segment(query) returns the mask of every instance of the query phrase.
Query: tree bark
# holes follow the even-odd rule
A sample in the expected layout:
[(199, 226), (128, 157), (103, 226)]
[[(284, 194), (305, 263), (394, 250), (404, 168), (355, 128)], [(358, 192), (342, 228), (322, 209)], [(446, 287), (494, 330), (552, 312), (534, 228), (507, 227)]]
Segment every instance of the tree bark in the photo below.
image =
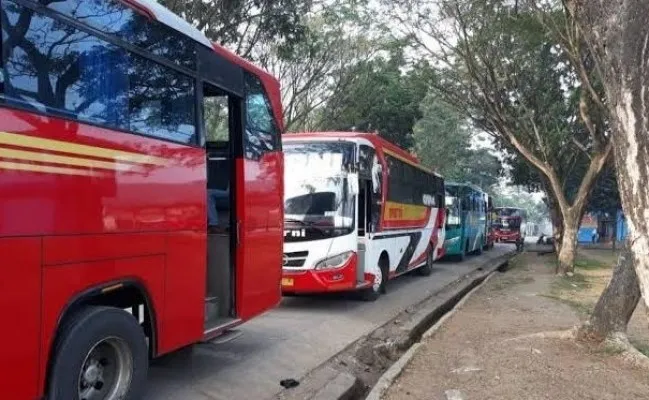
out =
[(606, 90), (607, 102), (611, 112), (611, 126), (621, 198), (629, 229), (629, 243), (638, 280), (645, 303), (649, 306), (649, 187), (647, 183), (649, 179), (649, 74), (649, 25), (644, 17), (649, 16), (649, 2), (636, 0), (565, 0), (569, 11), (574, 15), (594, 52), (595, 58), (604, 78), (602, 82)]
[(626, 333), (628, 323), (636, 308), (641, 296), (637, 277), (633, 263), (633, 255), (628, 246), (624, 246), (613, 273), (611, 280), (599, 299), (592, 314), (586, 323), (580, 327), (577, 337), (582, 340), (600, 342), (616, 333)]
[(562, 238), (558, 253), (557, 266), (556, 273), (563, 275), (574, 272), (574, 265), (577, 249), (577, 232), (579, 227), (579, 223), (575, 223), (574, 220), (568, 219), (564, 219), (563, 235)]

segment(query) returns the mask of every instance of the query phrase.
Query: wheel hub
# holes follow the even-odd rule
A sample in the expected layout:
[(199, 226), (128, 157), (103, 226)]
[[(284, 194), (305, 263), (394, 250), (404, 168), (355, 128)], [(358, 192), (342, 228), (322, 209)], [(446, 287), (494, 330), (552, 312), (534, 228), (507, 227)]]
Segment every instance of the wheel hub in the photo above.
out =
[(94, 386), (94, 384), (101, 380), (102, 375), (103, 371), (103, 367), (96, 360), (92, 360), (87, 367), (83, 375), (83, 380), (82, 384), (84, 383), (88, 386)]
[(123, 340), (115, 338), (109, 338), (97, 343), (89, 352), (79, 374), (78, 395), (78, 400), (121, 400), (128, 393), (133, 373), (133, 359), (129, 348)]
[(379, 269), (375, 275), (374, 274), (373, 290), (378, 292), (380, 289), (382, 281), (382, 271)]

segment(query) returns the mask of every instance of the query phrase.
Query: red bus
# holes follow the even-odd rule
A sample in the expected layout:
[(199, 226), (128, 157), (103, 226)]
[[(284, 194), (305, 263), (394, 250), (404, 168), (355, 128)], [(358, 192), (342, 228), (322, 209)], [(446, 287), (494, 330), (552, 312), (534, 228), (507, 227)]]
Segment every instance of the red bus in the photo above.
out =
[(385, 291), (388, 280), (416, 269), (424, 276), (432, 272), (433, 263), (443, 255), (445, 210), (444, 205), (444, 179), (423, 167), (413, 155), (374, 134), (333, 132), (284, 135), (285, 173), (285, 198), (284, 209), (285, 221), (284, 266), (282, 289), (285, 294), (316, 293), (359, 290), (366, 300), (374, 301)]
[(0, 340), (0, 383), (3, 398), (15, 400), (45, 398), (52, 400), (139, 399), (143, 396), (149, 359), (214, 336), (275, 306), (280, 300), (283, 229), (283, 156), (281, 150), (282, 115), (279, 84), (273, 77), (209, 41), (202, 33), (152, 0), (1, 0), (2, 24), (2, 75), (0, 117), (0, 248), (1, 259), (0, 307), (4, 311)]
[(496, 216), (496, 218), (493, 224), (495, 242), (516, 243), (517, 249), (521, 249), (525, 240), (527, 213), (525, 209), (513, 207), (498, 207), (494, 209)]

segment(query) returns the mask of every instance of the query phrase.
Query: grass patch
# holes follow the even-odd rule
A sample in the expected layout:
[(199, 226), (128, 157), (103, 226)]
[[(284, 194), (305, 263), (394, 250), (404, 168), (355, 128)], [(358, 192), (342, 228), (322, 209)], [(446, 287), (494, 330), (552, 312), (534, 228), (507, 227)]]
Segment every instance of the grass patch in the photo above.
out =
[(508, 271), (516, 269), (521, 269), (524, 267), (526, 267), (526, 263), (521, 259), (524, 258), (520, 255), (517, 255), (509, 260), (507, 266), (506, 270)]
[(566, 291), (574, 291), (587, 289), (590, 287), (590, 283), (585, 275), (579, 273), (575, 273), (572, 277), (564, 276), (556, 277), (552, 283), (551, 288), (552, 293), (558, 293)]
[(534, 278), (529, 276), (523, 277), (502, 277), (493, 283), (492, 289), (496, 291), (501, 291), (506, 289), (513, 285), (522, 284), (528, 284), (534, 282)]
[(558, 295), (546, 294), (542, 294), (539, 296), (543, 297), (558, 301), (569, 306), (579, 313), (582, 316), (587, 316), (591, 314), (595, 306), (596, 305), (592, 303), (582, 302), (567, 298)]
[(594, 270), (601, 269), (612, 268), (612, 265), (596, 260), (592, 259), (584, 258), (578, 258), (575, 262), (575, 268), (585, 270)]

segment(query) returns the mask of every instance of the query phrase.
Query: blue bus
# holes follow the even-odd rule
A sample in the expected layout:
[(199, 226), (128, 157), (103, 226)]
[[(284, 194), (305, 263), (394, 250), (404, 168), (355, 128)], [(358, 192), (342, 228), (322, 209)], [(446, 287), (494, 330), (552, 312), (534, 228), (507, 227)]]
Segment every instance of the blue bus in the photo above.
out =
[(446, 182), (446, 206), (447, 210), (446, 229), (444, 248), (446, 256), (462, 259), (469, 254), (481, 254), (487, 243), (487, 196), (485, 192), (475, 185), (452, 182)]

